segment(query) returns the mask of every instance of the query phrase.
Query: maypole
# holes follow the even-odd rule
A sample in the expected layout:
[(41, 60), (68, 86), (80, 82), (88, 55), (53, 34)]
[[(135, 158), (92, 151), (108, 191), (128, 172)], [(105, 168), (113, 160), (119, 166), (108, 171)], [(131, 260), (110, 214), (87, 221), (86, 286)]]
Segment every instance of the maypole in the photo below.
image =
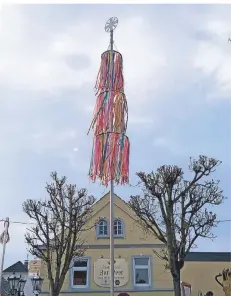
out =
[(101, 183), (107, 187), (110, 182), (110, 279), (110, 290), (111, 296), (114, 296), (114, 184), (125, 184), (129, 182), (129, 152), (130, 146), (128, 137), (126, 135), (128, 116), (128, 110), (126, 97), (124, 93), (123, 64), (122, 55), (113, 49), (113, 32), (118, 24), (118, 19), (112, 16), (107, 22), (105, 26), (105, 31), (110, 33), (110, 48), (101, 55), (101, 63), (96, 82), (95, 89), (97, 98), (92, 121), (89, 130), (94, 129), (94, 135), (92, 153), (89, 174), (90, 179), (94, 182), (99, 179)]

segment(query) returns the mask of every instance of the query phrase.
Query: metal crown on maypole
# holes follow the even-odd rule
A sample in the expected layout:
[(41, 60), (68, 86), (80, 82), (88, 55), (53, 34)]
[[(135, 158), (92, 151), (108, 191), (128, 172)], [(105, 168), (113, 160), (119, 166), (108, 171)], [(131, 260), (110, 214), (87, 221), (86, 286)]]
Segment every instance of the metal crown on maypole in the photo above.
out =
[(128, 110), (126, 97), (124, 93), (123, 59), (121, 54), (113, 49), (113, 32), (118, 24), (118, 18), (112, 17), (107, 22), (105, 26), (105, 31), (110, 33), (110, 49), (104, 52), (101, 56), (101, 63), (96, 82), (95, 88), (97, 99), (94, 111), (93, 119), (89, 129), (94, 129), (94, 135), (92, 153), (89, 174), (90, 179), (94, 182), (99, 179), (101, 183), (107, 187), (110, 182), (110, 271), (111, 278), (110, 285), (111, 296), (114, 296), (114, 184), (125, 184), (129, 182), (129, 156), (130, 144), (126, 133), (128, 117)]

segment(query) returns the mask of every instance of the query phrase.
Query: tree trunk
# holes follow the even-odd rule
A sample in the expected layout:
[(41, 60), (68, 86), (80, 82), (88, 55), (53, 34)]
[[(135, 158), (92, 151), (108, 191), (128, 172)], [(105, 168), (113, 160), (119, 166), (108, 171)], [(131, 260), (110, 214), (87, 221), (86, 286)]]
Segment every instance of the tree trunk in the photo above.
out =
[(180, 275), (180, 271), (178, 275), (175, 274), (177, 273), (174, 274), (173, 279), (174, 295), (177, 296), (181, 296), (181, 286)]
[(177, 296), (181, 296), (181, 284), (180, 269), (180, 265), (177, 259), (173, 257), (171, 261), (171, 273), (173, 281), (174, 295)]
[(60, 296), (58, 295), (60, 294), (55, 291), (50, 291), (50, 296)]
[(57, 290), (55, 289), (51, 290), (53, 289), (50, 289), (50, 296), (59, 296), (59, 294)]

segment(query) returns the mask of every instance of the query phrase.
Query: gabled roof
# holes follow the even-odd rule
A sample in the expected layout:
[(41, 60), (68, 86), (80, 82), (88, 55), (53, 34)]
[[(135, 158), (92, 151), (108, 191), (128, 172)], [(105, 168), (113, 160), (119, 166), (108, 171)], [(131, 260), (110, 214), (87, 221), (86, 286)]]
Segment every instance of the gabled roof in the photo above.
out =
[(25, 265), (20, 261), (19, 261), (14, 264), (8, 267), (4, 270), (2, 271), (4, 272), (8, 272), (12, 273), (14, 272), (18, 273), (23, 272), (21, 273), (25, 272), (29, 272), (28, 271)]

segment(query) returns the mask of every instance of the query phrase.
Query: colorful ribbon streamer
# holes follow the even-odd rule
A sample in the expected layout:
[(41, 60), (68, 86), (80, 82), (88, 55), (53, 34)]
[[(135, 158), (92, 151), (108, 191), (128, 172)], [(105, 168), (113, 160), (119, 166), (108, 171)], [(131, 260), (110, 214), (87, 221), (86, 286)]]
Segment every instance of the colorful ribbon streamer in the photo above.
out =
[(126, 97), (124, 93), (123, 64), (122, 55), (116, 51), (105, 51), (101, 57), (101, 65), (99, 70), (95, 87), (97, 98), (93, 118), (89, 130), (94, 129), (94, 136), (89, 174), (90, 178), (94, 183), (98, 177), (102, 184), (107, 186), (110, 181), (114, 180), (116, 184), (124, 184), (129, 182), (129, 160), (130, 144), (126, 133), (128, 118), (128, 110)]

